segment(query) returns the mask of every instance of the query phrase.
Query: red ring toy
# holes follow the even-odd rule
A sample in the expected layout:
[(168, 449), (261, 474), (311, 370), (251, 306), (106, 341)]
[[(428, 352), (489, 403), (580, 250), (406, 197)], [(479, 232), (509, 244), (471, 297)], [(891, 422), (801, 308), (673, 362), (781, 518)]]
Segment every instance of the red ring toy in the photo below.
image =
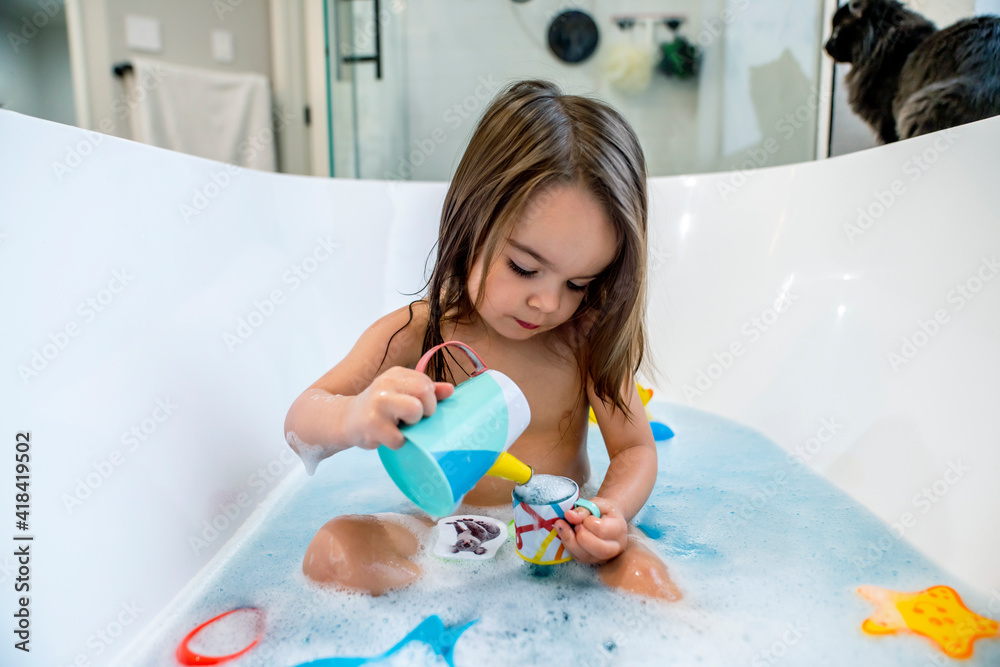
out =
[(263, 616), (263, 611), (255, 607), (248, 607), (234, 609), (223, 613), (199, 625), (186, 636), (179, 645), (176, 651), (176, 658), (182, 665), (214, 665), (223, 663), (243, 655), (255, 646), (260, 640), (264, 632), (263, 623), (261, 623), (261, 631), (251, 643), (240, 651), (228, 655), (218, 656), (207, 656), (194, 653), (188, 647), (190, 641), (205, 627), (235, 612), (247, 610), (253, 610)]

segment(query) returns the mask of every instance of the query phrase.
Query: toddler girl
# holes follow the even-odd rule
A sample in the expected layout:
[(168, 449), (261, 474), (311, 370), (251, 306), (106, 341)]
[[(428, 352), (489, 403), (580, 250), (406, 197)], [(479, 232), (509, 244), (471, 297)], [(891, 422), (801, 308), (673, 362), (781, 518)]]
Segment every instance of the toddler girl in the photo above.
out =
[[(413, 424), (430, 413), (475, 369), (467, 358), (444, 347), (430, 360), (426, 374), (413, 369), (423, 352), (448, 339), (469, 344), (487, 365), (509, 376), (525, 394), (531, 410), (531, 423), (509, 451), (539, 474), (566, 475), (582, 487), (591, 474), (586, 448), (588, 405), (593, 408), (610, 456), (610, 467), (593, 501), (601, 511), (600, 519), (579, 507), (555, 524), (562, 542), (577, 562), (597, 565), (604, 583), (666, 600), (681, 597), (660, 559), (640, 542), (645, 538), (627, 522), (641, 509), (656, 482), (657, 460), (653, 436), (633, 380), (644, 353), (647, 203), (645, 161), (635, 134), (621, 114), (598, 100), (563, 94), (549, 82), (525, 81), (511, 85), (493, 101), (478, 124), (447, 192), (441, 219), (437, 258), (426, 297), (383, 317), (366, 330), (346, 357), (295, 400), (285, 420), (286, 439), (308, 465), (349, 447), (403, 446), (399, 423)], [(320, 529), (306, 551), (302, 570), (312, 579), (378, 594), (414, 581), (421, 573), (413, 559), (421, 538), (433, 524), (428, 517), (344, 516), (334, 518)], [(513, 482), (486, 476), (463, 499), (470, 505), (510, 505)]]

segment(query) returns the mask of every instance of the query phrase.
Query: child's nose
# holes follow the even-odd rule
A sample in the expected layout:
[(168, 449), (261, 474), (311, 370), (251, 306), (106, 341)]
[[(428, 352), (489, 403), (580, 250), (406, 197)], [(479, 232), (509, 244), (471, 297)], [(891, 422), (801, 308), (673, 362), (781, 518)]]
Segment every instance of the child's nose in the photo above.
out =
[(555, 312), (559, 306), (559, 297), (558, 290), (545, 289), (536, 291), (529, 297), (528, 304), (530, 307), (535, 308), (544, 313), (548, 313)]

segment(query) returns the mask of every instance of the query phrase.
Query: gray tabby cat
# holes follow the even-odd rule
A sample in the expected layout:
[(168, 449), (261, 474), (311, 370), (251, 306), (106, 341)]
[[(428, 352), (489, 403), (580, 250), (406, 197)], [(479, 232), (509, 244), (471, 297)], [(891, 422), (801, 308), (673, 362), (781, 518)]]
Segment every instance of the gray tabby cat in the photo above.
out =
[(921, 15), (907, 9), (895, 0), (853, 0), (838, 9), (832, 19), (832, 34), (824, 50), (838, 62), (852, 63), (852, 67), (846, 78), (851, 108), (874, 129), (883, 144), (971, 122), (1000, 114), (1000, 17), (982, 16), (962, 20), (940, 31)]

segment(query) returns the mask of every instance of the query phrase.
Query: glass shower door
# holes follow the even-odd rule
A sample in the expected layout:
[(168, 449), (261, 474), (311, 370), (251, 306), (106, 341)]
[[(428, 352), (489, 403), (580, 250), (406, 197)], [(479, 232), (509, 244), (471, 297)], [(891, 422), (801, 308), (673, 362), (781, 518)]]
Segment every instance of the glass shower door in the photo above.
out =
[(327, 42), (330, 174), (336, 177), (368, 179), (386, 179), (403, 178), (392, 174), (399, 168), (393, 161), (404, 152), (408, 142), (405, 109), (405, 26), (406, 4), (403, 0), (324, 0)]
[[(599, 97), (617, 108), (631, 123), (642, 144), (651, 176), (753, 169), (816, 159), (826, 154), (819, 132), (821, 115), (829, 113), (829, 91), (820, 72), (831, 63), (822, 51), (826, 0), (528, 0), (419, 0), (325, 0), (328, 9), (329, 69), (333, 174), (342, 177), (397, 180), (447, 181), (451, 178), (474, 126), (488, 103), (505, 85), (517, 79), (542, 78), (556, 82), (566, 93)], [(596, 36), (596, 47), (571, 60), (560, 55), (558, 26), (585, 24)], [(666, 62), (668, 53), (678, 54), (680, 46), (699, 51), (700, 66), (682, 76)], [(583, 44), (581, 34), (563, 34), (563, 45)]]

